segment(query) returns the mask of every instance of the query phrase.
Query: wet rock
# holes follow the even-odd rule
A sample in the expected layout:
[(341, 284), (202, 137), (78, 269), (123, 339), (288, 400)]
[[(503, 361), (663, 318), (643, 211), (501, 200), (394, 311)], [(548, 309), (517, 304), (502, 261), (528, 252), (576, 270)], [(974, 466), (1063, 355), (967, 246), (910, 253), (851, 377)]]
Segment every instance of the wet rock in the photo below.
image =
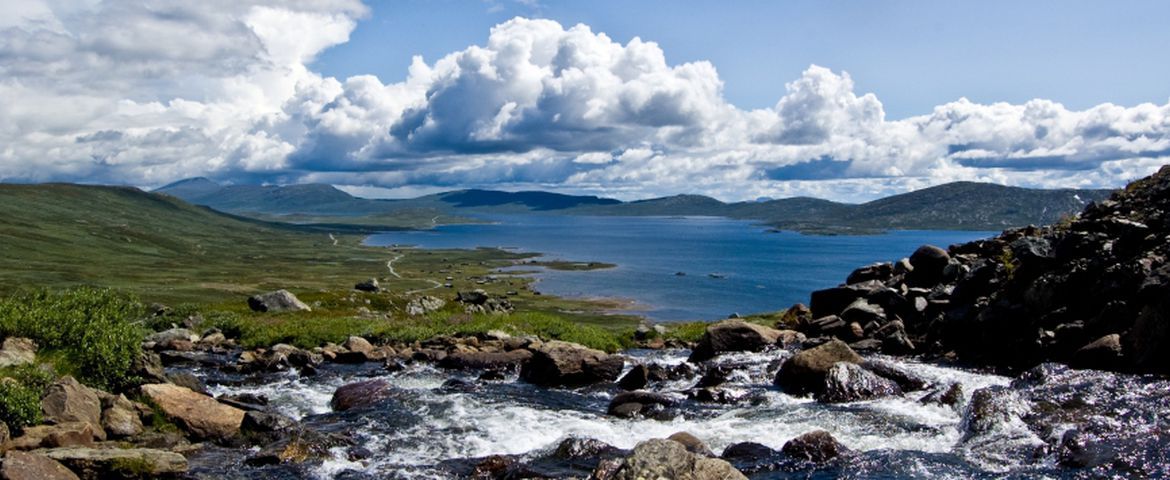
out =
[(826, 403), (840, 403), (867, 400), (889, 396), (901, 395), (902, 391), (893, 381), (880, 377), (866, 370), (859, 365), (847, 362), (837, 362), (826, 373), (823, 389), (815, 395), (818, 401)]
[(311, 311), (310, 307), (301, 301), (294, 295), (286, 290), (281, 289), (263, 294), (253, 296), (248, 299), (249, 307), (253, 310), (258, 312), (281, 313), (286, 312)]
[(728, 365), (713, 365), (705, 369), (703, 374), (695, 385), (695, 388), (702, 388), (715, 387), (727, 382), (730, 375), (734, 370), (734, 366)]
[(142, 393), (148, 398), (169, 418), (174, 421), (196, 438), (211, 440), (223, 440), (236, 436), (245, 415), (244, 411), (218, 402), (212, 397), (198, 393), (188, 388), (170, 384), (150, 384), (141, 386)]
[(247, 411), (241, 424), (241, 429), (250, 432), (277, 432), (289, 430), (297, 426), (297, 421), (285, 415), (274, 412), (252, 411)]
[(439, 298), (431, 296), (420, 296), (422, 297), (413, 298), (408, 302), (405, 309), (408, 316), (422, 316), (442, 308), (446, 305), (445, 301)]
[(79, 477), (59, 462), (43, 455), (18, 451), (9, 451), (4, 456), (2, 465), (0, 465), (0, 480), (79, 480)]
[(762, 444), (751, 442), (742, 442), (727, 446), (719, 457), (732, 462), (745, 461), (755, 461), (773, 456), (778, 452)]
[(781, 450), (785, 454), (793, 458), (820, 463), (831, 460), (850, 451), (825, 430), (815, 430), (801, 435), (785, 443)]
[(14, 337), (5, 338), (0, 348), (0, 368), (3, 368), (34, 363), (38, 345), (34, 341), (26, 338)]
[(872, 322), (880, 324), (885, 323), (886, 319), (886, 314), (880, 306), (870, 304), (864, 299), (858, 299), (847, 307), (840, 315), (841, 320), (848, 324), (855, 323), (861, 325), (866, 325)]
[(171, 478), (186, 472), (188, 468), (187, 460), (180, 454), (161, 450), (136, 448), (94, 448), (68, 447), (40, 451), (39, 453), (63, 464), (76, 473), (84, 480), (114, 479), (116, 478), (135, 479)]
[(339, 387), (334, 393), (330, 403), (332, 409), (339, 412), (359, 408), (365, 408), (376, 404), (388, 398), (392, 388), (388, 381), (380, 379), (374, 379), (349, 384)]
[(618, 382), (619, 387), (627, 391), (632, 391), (641, 389), (648, 385), (649, 369), (646, 365), (640, 364), (632, 367), (630, 371), (620, 378)]
[(965, 398), (962, 384), (956, 382), (946, 386), (940, 387), (931, 391), (920, 400), (925, 404), (935, 404), (948, 406), (961, 409)]
[(708, 457), (717, 457), (702, 441), (689, 432), (677, 432), (666, 438), (675, 441), (683, 445), (691, 453)]
[(839, 340), (833, 339), (817, 347), (801, 351), (783, 364), (776, 377), (775, 383), (789, 393), (798, 395), (818, 392), (822, 390), (825, 384), (825, 376), (833, 365), (839, 362), (858, 363), (862, 362), (862, 358), (858, 355), (847, 345)]
[(662, 479), (683, 480), (747, 480), (745, 476), (724, 460), (703, 457), (690, 452), (681, 444), (672, 440), (654, 439), (639, 443), (612, 476), (598, 478), (622, 480)]
[(799, 333), (791, 331), (782, 331), (759, 325), (733, 319), (724, 321), (708, 326), (704, 334), (688, 359), (691, 363), (704, 361), (724, 352), (747, 351), (760, 351), (783, 340), (785, 344), (794, 343)]
[(93, 426), (95, 439), (105, 440), (105, 433), (101, 426), (101, 419), (102, 411), (100, 398), (97, 391), (83, 385), (69, 375), (58, 380), (49, 386), (41, 402), (42, 411), (47, 422), (58, 423), (80, 422), (87, 423)]
[(524, 381), (543, 386), (582, 386), (604, 381), (616, 380), (624, 365), (622, 358), (572, 343), (554, 340), (530, 348), (534, 356), (523, 365), (520, 376)]
[(609, 415), (625, 418), (632, 418), (640, 416), (655, 418), (669, 418), (668, 409), (674, 406), (677, 402), (673, 397), (659, 393), (639, 390), (637, 391), (619, 393), (612, 399), (607, 410)]
[(505, 352), (453, 352), (438, 362), (439, 367), (451, 369), (471, 369), (486, 370), (507, 371), (515, 369), (533, 357), (532, 351), (524, 350), (514, 350)]
[(874, 358), (867, 358), (860, 365), (867, 370), (879, 376), (893, 381), (905, 392), (911, 392), (925, 389), (932, 385), (930, 381), (912, 372), (906, 368), (893, 362)]
[(242, 393), (238, 394), (225, 394), (215, 398), (220, 402), (239, 409), (247, 411), (261, 411), (265, 410), (269, 402), (268, 398), (262, 395), (249, 393)]
[(381, 288), (377, 279), (375, 278), (371, 278), (364, 281), (355, 284), (354, 289), (361, 291), (375, 293), (381, 291)]
[(601, 441), (593, 439), (577, 437), (569, 437), (562, 441), (553, 452), (552, 456), (556, 458), (568, 460), (587, 459), (596, 458), (604, 456), (615, 456), (623, 452), (619, 449)]

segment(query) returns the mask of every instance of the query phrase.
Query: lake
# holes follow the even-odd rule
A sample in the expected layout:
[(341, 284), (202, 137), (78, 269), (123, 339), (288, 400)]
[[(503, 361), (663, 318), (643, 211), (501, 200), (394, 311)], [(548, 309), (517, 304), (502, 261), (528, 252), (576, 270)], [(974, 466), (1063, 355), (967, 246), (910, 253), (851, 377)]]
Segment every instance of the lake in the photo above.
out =
[(494, 223), (437, 226), (434, 230), (389, 232), (372, 235), (365, 242), (375, 246), (402, 244), (434, 249), (453, 248), (498, 247), (542, 253), (547, 260), (593, 261), (617, 264), (617, 268), (588, 271), (540, 271), (537, 291), (565, 297), (598, 297), (626, 299), (636, 303), (636, 313), (657, 321), (710, 320), (724, 318), (733, 313), (745, 314), (781, 310), (797, 302), (807, 303), (811, 291), (838, 285), (858, 266), (905, 257), (922, 244), (945, 246), (988, 237), (999, 232), (947, 231), (893, 231), (878, 235), (844, 236), (805, 235), (793, 232), (769, 232), (767, 227), (745, 221), (712, 217), (609, 217), (532, 215), (496, 215), (479, 217)]

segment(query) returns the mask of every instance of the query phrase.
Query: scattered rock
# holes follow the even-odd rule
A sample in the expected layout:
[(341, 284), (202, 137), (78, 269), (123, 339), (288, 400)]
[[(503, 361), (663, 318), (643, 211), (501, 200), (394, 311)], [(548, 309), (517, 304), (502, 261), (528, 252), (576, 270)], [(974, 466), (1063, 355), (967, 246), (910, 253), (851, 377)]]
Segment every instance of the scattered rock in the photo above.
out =
[(0, 348), (0, 368), (3, 368), (34, 363), (37, 349), (36, 343), (28, 338), (9, 337), (5, 338)]
[(154, 333), (147, 336), (145, 341), (149, 343), (154, 343), (154, 350), (176, 350), (189, 351), (194, 343), (199, 341), (201, 337), (190, 330), (183, 328), (174, 328)]
[(562, 441), (551, 455), (556, 458), (570, 460), (594, 458), (608, 455), (612, 456), (621, 453), (621, 450), (606, 443), (598, 440), (578, 437), (569, 437)]
[(820, 392), (824, 387), (826, 374), (837, 362), (862, 363), (862, 358), (858, 355), (847, 345), (839, 340), (833, 339), (817, 347), (801, 351), (783, 364), (775, 379), (775, 383), (791, 394), (799, 395)]
[(340, 387), (335, 391), (330, 403), (332, 409), (339, 412), (359, 408), (369, 407), (387, 399), (392, 388), (389, 382), (381, 378), (348, 384)]
[(530, 348), (534, 356), (523, 365), (520, 376), (526, 382), (544, 386), (582, 386), (604, 381), (615, 381), (625, 365), (622, 358), (576, 344), (562, 341), (553, 340)]
[(0, 479), (5, 480), (79, 480), (79, 477), (59, 462), (43, 455), (18, 451), (13, 450), (6, 453), (0, 468)]
[(931, 391), (920, 400), (924, 404), (935, 404), (948, 406), (961, 409), (964, 401), (964, 392), (962, 384), (956, 382), (946, 386), (940, 387)]
[(893, 362), (889, 361), (872, 358), (867, 358), (860, 365), (867, 370), (879, 376), (893, 381), (899, 386), (902, 391), (907, 392), (922, 390), (927, 388), (931, 385), (930, 381)]
[(253, 310), (259, 312), (281, 313), (286, 312), (311, 311), (310, 307), (301, 301), (294, 295), (286, 290), (281, 289), (271, 292), (250, 297), (248, 300), (249, 307)]
[(818, 401), (826, 403), (840, 403), (867, 400), (889, 396), (901, 395), (902, 391), (897, 384), (890, 380), (880, 377), (856, 364), (848, 362), (837, 362), (826, 373), (823, 389), (815, 395)]
[(142, 393), (148, 398), (169, 418), (177, 423), (196, 438), (211, 440), (223, 440), (236, 436), (245, 415), (244, 411), (221, 403), (209, 396), (198, 393), (190, 389), (172, 384), (148, 384), (141, 387)]
[(785, 443), (781, 450), (785, 454), (794, 458), (820, 463), (830, 460), (848, 452), (847, 448), (836, 440), (831, 434), (823, 430), (815, 430), (801, 435)]

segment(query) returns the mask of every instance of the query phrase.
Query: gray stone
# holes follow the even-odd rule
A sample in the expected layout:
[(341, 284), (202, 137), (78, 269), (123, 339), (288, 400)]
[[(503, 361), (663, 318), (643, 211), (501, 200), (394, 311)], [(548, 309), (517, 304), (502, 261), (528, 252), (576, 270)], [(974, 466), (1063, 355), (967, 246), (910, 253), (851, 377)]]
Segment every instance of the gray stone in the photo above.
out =
[(253, 296), (248, 299), (249, 306), (253, 311), (275, 313), (305, 311), (311, 311), (310, 307), (301, 301), (294, 295), (286, 290), (281, 289), (263, 294)]

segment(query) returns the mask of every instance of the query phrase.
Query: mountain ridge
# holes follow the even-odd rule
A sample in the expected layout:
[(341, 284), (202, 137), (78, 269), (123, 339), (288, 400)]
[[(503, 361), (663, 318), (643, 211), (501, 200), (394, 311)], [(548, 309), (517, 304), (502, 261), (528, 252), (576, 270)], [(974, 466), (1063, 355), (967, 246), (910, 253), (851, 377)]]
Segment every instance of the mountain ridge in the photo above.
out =
[(623, 202), (612, 198), (571, 195), (541, 191), (510, 192), (478, 189), (455, 190), (408, 199), (369, 199), (357, 197), (327, 184), (304, 184), (284, 186), (221, 185), (199, 176), (173, 183), (153, 191), (174, 196), (192, 203), (235, 214), (277, 220), (281, 217), (319, 216), (336, 217), (343, 223), (365, 217), (409, 212), (413, 215), (452, 216), (468, 214), (533, 213), (577, 215), (634, 216), (715, 216), (758, 221), (776, 228), (818, 233), (865, 233), (893, 229), (936, 229), (997, 230), (1027, 225), (1052, 223), (1079, 211), (1090, 202), (1106, 199), (1112, 190), (1033, 189), (978, 182), (952, 182), (857, 204), (845, 203), (809, 197), (794, 197), (764, 201), (724, 202), (704, 195), (684, 194)]

